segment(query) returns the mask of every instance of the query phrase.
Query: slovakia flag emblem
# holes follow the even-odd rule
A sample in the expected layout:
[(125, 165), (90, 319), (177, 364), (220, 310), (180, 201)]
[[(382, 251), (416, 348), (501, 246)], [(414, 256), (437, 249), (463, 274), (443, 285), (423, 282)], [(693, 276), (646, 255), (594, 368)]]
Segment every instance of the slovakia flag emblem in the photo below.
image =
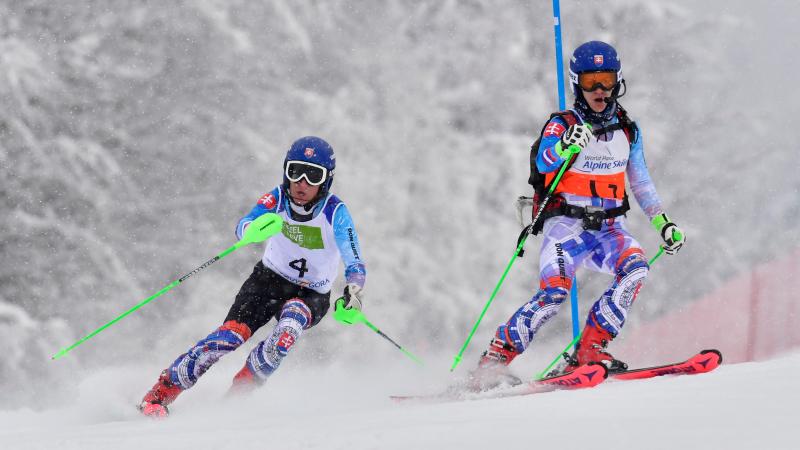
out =
[(270, 193), (263, 195), (262, 198), (257, 202), (262, 205), (263, 205), (269, 209), (274, 209), (277, 203), (275, 196)]
[(545, 137), (556, 136), (561, 136), (566, 129), (564, 126), (556, 122), (551, 122), (545, 129), (543, 136)]
[(602, 66), (604, 61), (603, 55), (594, 55), (593, 61), (596, 66)]
[(310, 158), (314, 156), (315, 154), (315, 152), (313, 148), (306, 148), (304, 152), (304, 155), (308, 158)]

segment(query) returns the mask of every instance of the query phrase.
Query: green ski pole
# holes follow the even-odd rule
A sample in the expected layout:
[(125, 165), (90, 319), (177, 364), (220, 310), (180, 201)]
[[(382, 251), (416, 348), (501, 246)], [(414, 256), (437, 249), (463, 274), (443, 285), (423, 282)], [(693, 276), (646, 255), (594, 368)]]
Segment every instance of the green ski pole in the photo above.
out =
[(236, 250), (248, 244), (261, 242), (276, 234), (281, 231), (283, 223), (282, 219), (279, 215), (272, 213), (267, 213), (255, 219), (247, 228), (242, 239), (235, 244), (214, 257), (202, 265), (166, 286), (153, 295), (145, 299), (104, 325), (98, 328), (71, 345), (62, 349), (50, 359), (54, 360), (59, 359), (75, 348), (156, 298), (164, 294), (190, 277)]
[(335, 301), (333, 316), (336, 320), (344, 324), (350, 325), (357, 323), (363, 323), (380, 336), (389, 342), (411, 359), (421, 365), (425, 365), (422, 361), (393, 340), (367, 320), (363, 313), (359, 310), (355, 309), (344, 309), (344, 298), (341, 297)]
[(527, 238), (531, 233), (545, 208), (568, 166), (573, 156), (579, 153), (581, 149), (577, 145), (573, 144), (568, 147), (571, 154), (568, 161), (563, 164), (555, 179), (551, 184), (546, 196), (542, 201), (536, 215), (533, 219), (531, 224), (526, 227), (527, 232), (523, 232), (523, 235), (512, 257), (491, 294), (489, 299), (485, 305), (458, 354), (454, 357), (454, 361), (450, 369), (451, 373), (455, 369), (462, 359), (463, 354), (468, 346), (472, 338), (484, 316), (494, 299), (512, 266), (523, 247)]
[[(541, 372), (536, 376), (536, 380), (541, 380), (558, 361), (562, 356), (564, 354), (568, 352), (578, 341), (580, 339), (581, 333), (578, 334), (567, 346), (562, 352), (558, 354), (548, 366)], [(664, 251), (663, 247), (659, 247), (659, 251), (652, 257), (648, 263), (649, 265), (653, 265), (656, 260), (662, 255)]]

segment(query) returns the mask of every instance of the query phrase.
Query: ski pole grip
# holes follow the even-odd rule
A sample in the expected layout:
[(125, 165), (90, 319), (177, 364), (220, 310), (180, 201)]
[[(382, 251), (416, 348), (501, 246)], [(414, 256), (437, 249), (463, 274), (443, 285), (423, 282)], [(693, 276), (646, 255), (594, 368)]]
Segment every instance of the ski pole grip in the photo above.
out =
[(360, 322), (365, 322), (365, 318), (362, 312), (356, 309), (348, 309), (344, 308), (344, 297), (341, 297), (335, 300), (333, 318), (343, 324), (350, 325)]

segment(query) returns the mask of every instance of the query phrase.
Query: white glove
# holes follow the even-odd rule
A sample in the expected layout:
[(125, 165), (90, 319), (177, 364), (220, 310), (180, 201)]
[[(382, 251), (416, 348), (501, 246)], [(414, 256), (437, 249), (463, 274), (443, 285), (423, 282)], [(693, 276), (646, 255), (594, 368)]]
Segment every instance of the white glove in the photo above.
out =
[(674, 255), (683, 245), (686, 241), (686, 233), (670, 220), (666, 215), (662, 213), (656, 216), (651, 220), (651, 224), (660, 234), (665, 243), (662, 247), (667, 254)]
[(573, 144), (579, 148), (578, 153), (584, 149), (587, 146), (592, 135), (591, 127), (589, 125), (581, 124), (573, 124), (567, 129), (561, 137), (560, 146), (556, 148), (556, 151), (562, 159), (566, 159), (574, 153), (570, 148)]
[(344, 296), (345, 302), (344, 309), (355, 309), (360, 311), (362, 308), (362, 303), (364, 295), (362, 287), (354, 283), (350, 283), (345, 286), (344, 291)]

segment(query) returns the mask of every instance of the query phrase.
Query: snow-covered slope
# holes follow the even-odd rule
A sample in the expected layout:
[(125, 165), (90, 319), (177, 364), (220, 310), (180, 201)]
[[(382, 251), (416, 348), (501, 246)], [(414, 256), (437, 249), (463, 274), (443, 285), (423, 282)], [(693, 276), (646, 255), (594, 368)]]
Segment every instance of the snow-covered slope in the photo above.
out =
[(168, 421), (154, 421), (138, 416), (132, 404), (140, 394), (139, 382), (125, 383), (138, 377), (139, 369), (107, 371), (85, 381), (71, 408), (42, 411), (8, 411), (0, 413), (0, 442), (5, 449), (114, 449), (118, 450), (254, 448), (297, 449), (435, 449), (543, 448), (574, 449), (582, 448), (645, 449), (701, 448), (706, 449), (796, 449), (797, 406), (800, 396), (796, 384), (800, 353), (769, 361), (721, 366), (717, 371), (704, 375), (621, 382), (609, 381), (594, 389), (510, 398), (427, 405), (398, 405), (387, 398), (390, 393), (429, 390), (444, 382), (405, 366), (355, 370), (352, 366), (313, 371), (290, 368), (249, 398), (220, 401), (225, 386), (221, 377), (207, 377), (214, 381), (199, 386), (177, 402)]
[[(0, 101), (0, 330), (6, 349), (0, 361), (0, 408), (16, 409), (35, 394), (52, 401), (66, 386), (134, 362), (162, 365), (220, 324), (237, 291), (259, 257), (261, 248), (242, 249), (53, 364), (50, 356), (233, 244), (233, 226), (261, 195), (279, 182), (285, 149), (298, 136), (317, 133), (335, 145), (338, 164), (334, 189), (352, 211), (368, 269), (366, 313), (419, 355), (457, 350), (512, 254), (520, 228), (513, 207), (517, 195), (530, 193), (526, 163), (530, 144), (557, 102), (550, 2), (399, 1), (395, 0), (290, 2), (241, 0), (180, 2), (129, 0), (76, 2), (31, 0), (0, 3)], [(622, 103), (642, 127), (648, 164), (667, 212), (687, 233), (690, 240), (678, 256), (658, 260), (629, 318), (629, 328), (684, 307), (759, 263), (773, 261), (800, 246), (800, 177), (793, 136), (796, 99), (792, 56), (798, 53), (795, 18), (800, 16), (800, 2), (781, 1), (760, 9), (743, 0), (689, 1), (562, 1), (564, 56), (585, 39), (603, 39), (618, 46), (629, 90)], [(528, 256), (515, 264), (464, 360), (475, 357), (496, 327), (534, 293), (539, 237), (528, 240)], [(303, 338), (302, 347), (337, 359), (359, 353), (370, 359), (357, 334), (338, 331), (326, 321)], [(578, 273), (582, 313), (609, 286), (609, 276)], [(635, 204), (627, 224), (648, 253), (656, 250), (659, 238)], [(563, 347), (570, 317), (566, 307), (536, 339)], [(155, 367), (136, 380), (142, 383), (163, 367)], [(332, 295), (341, 294), (341, 276)], [(336, 351), (321, 344), (336, 341)]]

